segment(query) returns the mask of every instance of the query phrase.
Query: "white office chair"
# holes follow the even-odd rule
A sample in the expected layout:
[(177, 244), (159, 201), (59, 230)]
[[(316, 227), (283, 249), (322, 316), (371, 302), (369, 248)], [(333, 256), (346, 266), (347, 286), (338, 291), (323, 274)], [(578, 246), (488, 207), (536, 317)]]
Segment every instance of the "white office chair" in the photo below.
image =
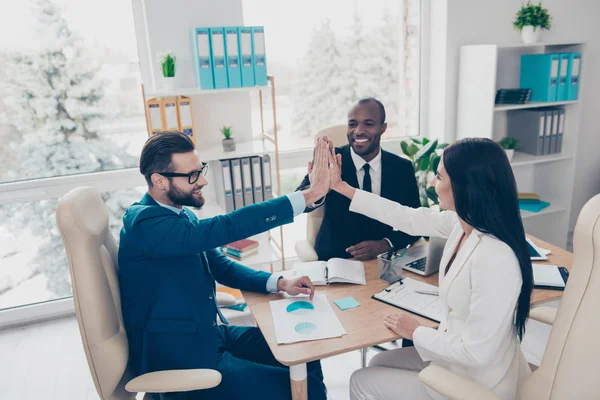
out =
[[(221, 383), (221, 375), (218, 371), (209, 369), (196, 369), (160, 371), (145, 374), (134, 378), (128, 368), (128, 343), (122, 319), (118, 275), (118, 247), (109, 229), (108, 212), (98, 191), (90, 187), (81, 187), (68, 192), (59, 202), (56, 214), (57, 224), (62, 236), (68, 258), (75, 307), (79, 329), (89, 369), (100, 399), (111, 400), (129, 400), (135, 398), (138, 392), (162, 393), (199, 390), (215, 387)], [(220, 305), (233, 305), (236, 299), (229, 294), (217, 293), (217, 300)], [(143, 399), (151, 398), (147, 393)]]
[[(525, 381), (520, 389), (519, 398), (525, 400), (548, 400), (597, 399), (600, 395), (600, 381), (597, 370), (600, 357), (600, 320), (598, 310), (600, 303), (600, 195), (596, 195), (583, 207), (578, 218), (574, 234), (574, 255), (573, 264), (568, 283), (558, 309), (547, 307), (532, 308), (530, 318), (553, 325), (550, 335), (540, 366)], [(431, 366), (419, 373), (420, 379), (428, 386), (450, 399), (471, 400), (498, 400), (499, 397), (466, 377), (458, 376), (443, 367)]]
[[(317, 261), (318, 257), (314, 248), (316, 237), (322, 223), (325, 209), (325, 204), (317, 209), (307, 214), (307, 239), (296, 242), (295, 247), (296, 252), (300, 260), (304, 262), (313, 261)], [(347, 125), (334, 125), (323, 129), (316, 134), (315, 139), (322, 136), (327, 136), (333, 143), (337, 147), (347, 144)]]

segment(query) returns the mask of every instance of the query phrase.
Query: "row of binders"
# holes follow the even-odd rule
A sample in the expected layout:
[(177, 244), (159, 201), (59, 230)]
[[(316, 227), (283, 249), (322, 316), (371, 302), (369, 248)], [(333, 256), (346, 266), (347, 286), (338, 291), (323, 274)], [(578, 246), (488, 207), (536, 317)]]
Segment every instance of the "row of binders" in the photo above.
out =
[(535, 155), (545, 155), (559, 153), (562, 151), (562, 146), (565, 122), (565, 109), (558, 107), (547, 107), (546, 108), (519, 110), (511, 111), (508, 116), (508, 135), (519, 139), (519, 151)]
[(196, 141), (194, 130), (192, 103), (191, 98), (182, 96), (174, 97), (154, 98), (146, 101), (146, 108), (148, 132), (149, 136), (162, 131), (178, 131), (190, 136), (195, 145)]
[(253, 27), (204, 27), (192, 29), (191, 34), (192, 51), (194, 62), (197, 82), (199, 89), (211, 89), (234, 88), (267, 85), (267, 74), (264, 31), (263, 25)]
[(530, 100), (544, 102), (566, 101), (577, 100), (580, 75), (581, 57), (581, 53), (553, 53), (551, 54), (527, 54), (521, 55), (520, 74), (520, 87), (532, 89)]
[(267, 155), (225, 160), (219, 160), (220, 168), (217, 168), (217, 200), (220, 206), (228, 213), (247, 205), (249, 205), (272, 199), (271, 169), (270, 156)]

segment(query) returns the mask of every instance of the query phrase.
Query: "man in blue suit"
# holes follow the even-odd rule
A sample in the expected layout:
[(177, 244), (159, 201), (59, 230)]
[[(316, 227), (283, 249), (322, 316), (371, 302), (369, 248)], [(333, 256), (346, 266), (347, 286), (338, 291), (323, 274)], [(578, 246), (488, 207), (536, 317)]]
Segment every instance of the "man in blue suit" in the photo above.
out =
[[(119, 248), (119, 276), (123, 319), (129, 342), (130, 364), (136, 375), (159, 370), (204, 368), (217, 369), (222, 375), (222, 384), (210, 390), (161, 396), (167, 398), (204, 399), (285, 399), (291, 396), (289, 370), (275, 360), (259, 328), (229, 326), (215, 303), (215, 280), (230, 287), (259, 292), (284, 291), (291, 295), (303, 293), (313, 296), (315, 287), (307, 276), (291, 280), (251, 269), (229, 260), (217, 251), (216, 247), (292, 222), (294, 217), (302, 213), (305, 207), (325, 195), (329, 189), (329, 173), (327, 167), (327, 144), (323, 140), (317, 144), (316, 157), (311, 170), (311, 182), (322, 182), (311, 185), (310, 189), (239, 209), (229, 214), (200, 220), (182, 205), (201, 208), (204, 203), (202, 189), (207, 183), (204, 177), (208, 164), (200, 162), (190, 137), (177, 132), (164, 132), (149, 138), (141, 152), (140, 169), (148, 184), (148, 191), (141, 201), (131, 205), (124, 215)], [(311, 399), (325, 399), (326, 392), (319, 360), (308, 364), (308, 393)], [(217, 325), (216, 318), (218, 313), (223, 325)]]

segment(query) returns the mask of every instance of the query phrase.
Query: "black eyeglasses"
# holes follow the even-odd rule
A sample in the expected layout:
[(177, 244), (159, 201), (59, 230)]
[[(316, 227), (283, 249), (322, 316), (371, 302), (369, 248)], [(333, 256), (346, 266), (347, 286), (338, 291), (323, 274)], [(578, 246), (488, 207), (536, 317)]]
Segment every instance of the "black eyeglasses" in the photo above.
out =
[(208, 164), (202, 161), (202, 166), (200, 170), (193, 171), (187, 174), (182, 173), (170, 172), (156, 172), (160, 175), (167, 177), (188, 177), (188, 184), (192, 184), (196, 183), (200, 176), (201, 175), (206, 176), (208, 169)]

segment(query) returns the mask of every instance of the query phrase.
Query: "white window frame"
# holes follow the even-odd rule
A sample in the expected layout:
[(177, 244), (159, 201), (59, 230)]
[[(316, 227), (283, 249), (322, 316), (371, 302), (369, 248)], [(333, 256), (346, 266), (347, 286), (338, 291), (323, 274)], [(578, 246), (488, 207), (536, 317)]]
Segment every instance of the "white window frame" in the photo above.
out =
[[(146, 185), (145, 179), (140, 173), (138, 168), (127, 168), (118, 170), (28, 180), (4, 183), (0, 183), (0, 205), (60, 198), (75, 187), (90, 186), (102, 192), (129, 189)], [(74, 315), (75, 311), (73, 297), (64, 298), (26, 305), (22, 305), (0, 310), (0, 329), (22, 325), (65, 316)], [(430, 83), (431, 77), (430, 65), (429, 61), (432, 56), (429, 51), (432, 38), (430, 22), (431, 0), (421, 0), (420, 82), (419, 138), (429, 136), (427, 130), (431, 125), (429, 116), (430, 98), (433, 88)], [(312, 155), (312, 148), (306, 148), (281, 152), (281, 169), (301, 168), (306, 166), (306, 162)], [(399, 138), (383, 139), (381, 142), (384, 149), (393, 153), (401, 155), (400, 142), (406, 138)]]

